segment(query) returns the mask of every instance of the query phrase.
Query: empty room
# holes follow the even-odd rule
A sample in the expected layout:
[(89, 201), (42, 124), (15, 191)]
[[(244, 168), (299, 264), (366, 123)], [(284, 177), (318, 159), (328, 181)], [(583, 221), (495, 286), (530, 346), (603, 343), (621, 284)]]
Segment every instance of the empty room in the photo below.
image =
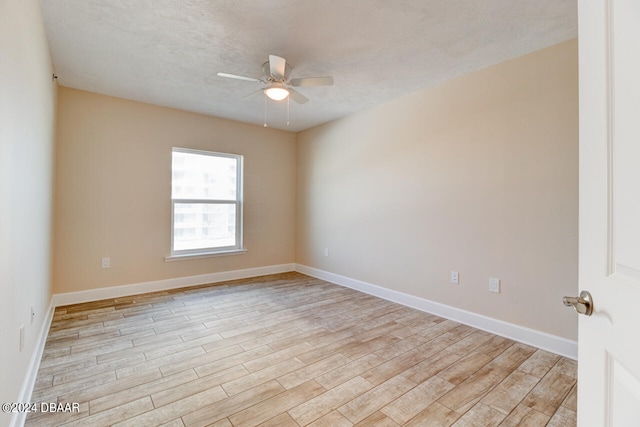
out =
[(632, 0), (345, 1), (196, 1), (0, 0), (0, 198), (1, 402), (0, 425), (17, 426), (636, 426), (640, 417), (640, 346), (634, 326), (640, 323), (635, 301), (640, 300), (639, 151), (639, 8)]

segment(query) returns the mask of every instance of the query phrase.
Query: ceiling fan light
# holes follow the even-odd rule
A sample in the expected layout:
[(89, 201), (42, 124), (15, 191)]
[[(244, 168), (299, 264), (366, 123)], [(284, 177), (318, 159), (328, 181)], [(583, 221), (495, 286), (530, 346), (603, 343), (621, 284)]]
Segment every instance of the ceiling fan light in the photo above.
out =
[(270, 98), (276, 101), (279, 101), (284, 99), (288, 97), (290, 92), (286, 89), (281, 87), (271, 87), (264, 90), (265, 94)]

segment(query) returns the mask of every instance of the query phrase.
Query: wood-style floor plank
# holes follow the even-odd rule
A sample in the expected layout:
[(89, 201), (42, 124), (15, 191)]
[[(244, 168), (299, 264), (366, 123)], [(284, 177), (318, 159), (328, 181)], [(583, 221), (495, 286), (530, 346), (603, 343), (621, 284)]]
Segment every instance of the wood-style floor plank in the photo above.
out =
[(431, 426), (576, 426), (576, 362), (511, 340), (298, 273), (286, 273), (61, 307), (55, 311), (32, 397), (33, 402), (79, 403), (79, 412), (31, 413), (25, 426), (110, 426), (221, 427), (260, 426), (264, 427)]
[(339, 407), (347, 403), (367, 391), (373, 388), (372, 384), (358, 376), (327, 391), (327, 392), (305, 402), (290, 410), (289, 413), (299, 425), (307, 425), (316, 420), (328, 414)]

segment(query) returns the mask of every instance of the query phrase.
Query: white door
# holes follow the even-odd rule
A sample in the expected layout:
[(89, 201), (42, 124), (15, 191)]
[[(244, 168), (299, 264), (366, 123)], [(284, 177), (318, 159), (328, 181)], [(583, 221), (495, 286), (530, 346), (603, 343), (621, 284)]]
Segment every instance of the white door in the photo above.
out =
[(580, 138), (579, 289), (589, 291), (593, 297), (594, 309), (592, 316), (579, 315), (578, 426), (640, 426), (640, 0), (578, 0), (579, 32)]

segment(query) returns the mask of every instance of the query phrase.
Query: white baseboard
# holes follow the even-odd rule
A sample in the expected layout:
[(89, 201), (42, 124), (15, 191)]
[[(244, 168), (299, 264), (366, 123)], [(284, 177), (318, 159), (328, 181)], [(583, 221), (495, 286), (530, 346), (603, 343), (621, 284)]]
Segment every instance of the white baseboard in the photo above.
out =
[(284, 264), (221, 272), (153, 281), (74, 292), (54, 294), (52, 298), (52, 303), (54, 307), (120, 297), (179, 288), (253, 277), (264, 275), (295, 271), (295, 264), (291, 263), (289, 264)]
[[(55, 307), (51, 301), (42, 324), (40, 330), (27, 370), (18, 398), (17, 402), (24, 403), (31, 402), (31, 398), (39, 369), (49, 330), (52, 322)], [(12, 427), (23, 427), (26, 420), (27, 412), (15, 412), (12, 417), (9, 426)]]
[(413, 308), (449, 319), (526, 344), (576, 360), (578, 355), (578, 347), (577, 342), (543, 332), (510, 323), (418, 297), (333, 273), (296, 263), (295, 271), (369, 294)]

